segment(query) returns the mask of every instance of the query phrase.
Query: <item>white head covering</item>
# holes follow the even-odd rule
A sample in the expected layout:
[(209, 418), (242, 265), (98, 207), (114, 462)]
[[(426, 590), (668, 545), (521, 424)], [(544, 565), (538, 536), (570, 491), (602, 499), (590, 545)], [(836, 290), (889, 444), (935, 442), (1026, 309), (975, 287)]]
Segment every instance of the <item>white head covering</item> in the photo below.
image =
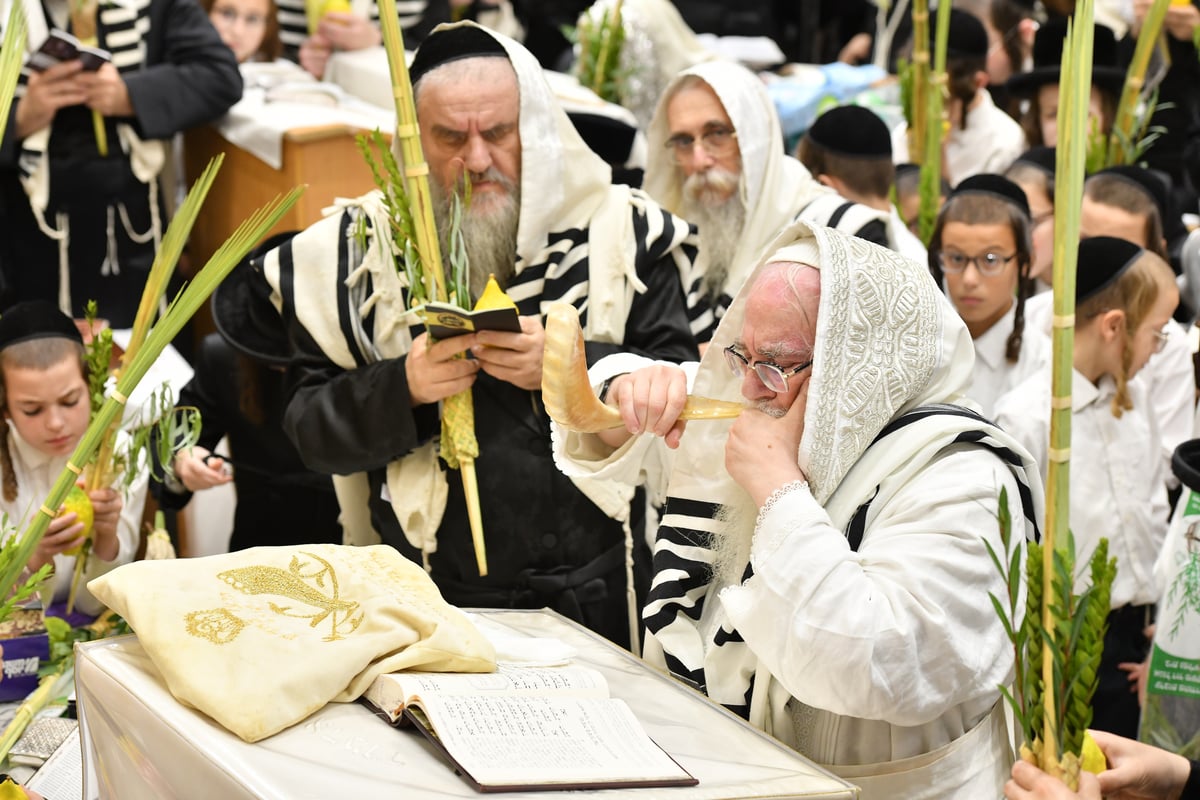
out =
[[(747, 279), (749, 285), (767, 262), (786, 261), (809, 264), (821, 271), (821, 287), (814, 352), (799, 463), (807, 475), (815, 498), (824, 505), (874, 438), (892, 418), (924, 403), (966, 402), (963, 394), (971, 379), (974, 356), (972, 343), (965, 325), (922, 266), (894, 252), (833, 230), (801, 222), (791, 225), (772, 242)], [(699, 369), (693, 392), (705, 396), (740, 401), (740, 381), (732, 376), (720, 351), (740, 336), (748, 291), (742, 290), (725, 316)], [(702, 467), (710, 473), (687, 476), (685, 482), (716, 483), (695, 497), (710, 499), (729, 492), (715, 487), (732, 483), (720, 460), (699, 455), (723, 450), (729, 424), (709, 423), (689, 429), (676, 464)], [(673, 479), (670, 494), (678, 494), (676, 483)]]
[(725, 290), (731, 295), (736, 293), (765, 247), (815, 198), (836, 193), (818, 183), (800, 162), (786, 154), (777, 112), (764, 84), (755, 74), (738, 64), (714, 61), (696, 65), (678, 74), (661, 96), (647, 135), (649, 155), (643, 186), (649, 195), (673, 213), (683, 214), (682, 173), (666, 156), (665, 147), (671, 133), (667, 117), (667, 102), (687, 75), (699, 77), (711, 87), (724, 107), (736, 131), (742, 166), (739, 195), (746, 209), (745, 224), (737, 250), (729, 266)]

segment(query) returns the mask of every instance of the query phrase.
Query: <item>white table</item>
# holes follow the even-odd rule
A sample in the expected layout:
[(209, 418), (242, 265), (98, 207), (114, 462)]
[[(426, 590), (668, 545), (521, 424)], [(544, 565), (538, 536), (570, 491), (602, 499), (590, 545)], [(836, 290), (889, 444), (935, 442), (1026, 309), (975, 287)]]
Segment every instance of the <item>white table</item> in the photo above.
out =
[[(478, 796), (415, 731), (393, 729), (359, 704), (330, 704), (298, 725), (253, 745), (246, 743), (205, 716), (176, 702), (134, 636), (86, 643), (77, 647), (76, 683), (84, 741), (84, 758), (98, 778), (85, 796), (126, 800), (178, 798), (267, 798), (289, 800), (341, 798), (469, 798)], [(484, 611), (486, 618), (527, 636), (556, 638), (576, 648), (578, 659), (604, 673), (613, 695), (627, 701), (651, 737), (700, 781), (698, 786), (624, 791), (642, 798), (855, 798), (859, 791), (689, 689), (586, 630), (547, 610), (539, 611)], [(536, 792), (506, 796), (548, 799), (581, 796), (578, 792)]]

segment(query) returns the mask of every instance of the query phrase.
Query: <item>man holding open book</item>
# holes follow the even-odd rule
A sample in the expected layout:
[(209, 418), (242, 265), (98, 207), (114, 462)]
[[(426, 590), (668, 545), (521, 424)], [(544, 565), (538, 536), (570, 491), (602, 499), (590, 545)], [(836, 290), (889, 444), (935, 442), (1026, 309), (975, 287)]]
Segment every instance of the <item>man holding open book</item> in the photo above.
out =
[(1013, 652), (987, 592), (1003, 597), (1007, 590), (987, 551), (1007, 552), (996, 518), (1005, 492), (1013, 524), (1008, 553), (1036, 534), (1042, 496), (1036, 467), (1023, 449), (998, 429), (961, 405), (973, 358), (969, 335), (921, 265), (877, 246), (801, 222), (777, 238), (723, 319), (690, 388), (702, 396), (749, 403), (733, 423), (678, 419), (690, 386), (683, 370), (667, 365), (640, 366), (627, 356), (603, 360), (590, 371), (593, 383), (608, 381), (608, 403), (618, 407), (627, 427), (598, 434), (556, 432), (556, 458), (569, 474), (619, 481), (646, 474), (651, 491), (667, 497), (654, 555), (656, 576), (643, 619), (648, 629), (646, 657), (861, 788), (864, 798), (981, 798), (1000, 794), (1012, 760), (998, 687), (1012, 680)]
[[(344, 515), (370, 510), (370, 522), (384, 541), (419, 563), (425, 563), (447, 601), (460, 606), (537, 608), (548, 605), (620, 643), (628, 643), (630, 627), (626, 553), (640, 548), (637, 565), (645, 578), (650, 557), (638, 530), (643, 506), (630, 487), (567, 479), (554, 467), (549, 444), (549, 422), (540, 397), (543, 305), (558, 299), (576, 304), (587, 318), (589, 357), (624, 351), (676, 362), (696, 357), (679, 278), (689, 268), (688, 227), (636, 190), (610, 185), (611, 169), (585, 145), (558, 104), (533, 56), (517, 43), (472, 24), (441, 27), (422, 44), (411, 66), (416, 105), (439, 231), (445, 239), (451, 214), (444, 202), (467, 177), (473, 189), (462, 232), (470, 262), (471, 297), (478, 297), (491, 272), (519, 307), (521, 332), (484, 331), (433, 342), (408, 313), (409, 296), (386, 252), (392, 244), (375, 233), (390, 230), (378, 192), (356, 199), (267, 257), (265, 269), (299, 352), (291, 373), (296, 380), (283, 424), (308, 466), (337, 475), (366, 472), (353, 499), (349, 480), (336, 478)], [(448, 480), (438, 456), (439, 402), (470, 387), (480, 453), (476, 465), (489, 572), (480, 577), (470, 536), (466, 500), (457, 475)], [(362, 220), (370, 223), (362, 240), (353, 234)]]

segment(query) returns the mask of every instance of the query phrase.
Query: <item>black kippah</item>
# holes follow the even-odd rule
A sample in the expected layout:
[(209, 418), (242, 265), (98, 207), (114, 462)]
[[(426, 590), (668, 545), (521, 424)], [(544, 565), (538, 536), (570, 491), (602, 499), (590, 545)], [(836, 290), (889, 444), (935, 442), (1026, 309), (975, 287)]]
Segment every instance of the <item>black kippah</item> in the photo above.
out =
[(964, 194), (985, 194), (995, 196), (1012, 204), (1022, 211), (1025, 216), (1029, 217), (1031, 213), (1025, 193), (1016, 183), (1000, 175), (995, 174), (983, 173), (966, 178), (957, 185), (950, 195), (951, 198)]
[(855, 158), (892, 159), (891, 136), (885, 123), (876, 113), (860, 106), (848, 105), (833, 108), (818, 117), (807, 133), (810, 140), (831, 153)]
[(1144, 168), (1132, 165), (1121, 165), (1107, 168), (1099, 171), (1095, 175), (1113, 175), (1136, 187), (1145, 193), (1151, 198), (1158, 210), (1160, 220), (1165, 224), (1169, 199), (1168, 190), (1165, 184), (1155, 174)]
[(1039, 168), (1049, 175), (1054, 176), (1056, 169), (1056, 147), (1038, 146), (1027, 151), (1017, 158), (1015, 163), (1027, 163)]
[(82, 336), (72, 319), (58, 309), (56, 304), (46, 301), (26, 301), (15, 305), (4, 311), (0, 318), (0, 350), (21, 342), (42, 338), (67, 338), (82, 344)]
[(1134, 263), (1144, 252), (1143, 248), (1129, 241), (1113, 237), (1101, 236), (1084, 239), (1080, 242), (1078, 254), (1075, 294), (1077, 304), (1095, 295), (1110, 285)]
[(483, 29), (472, 24), (438, 29), (425, 39), (416, 52), (409, 68), (410, 80), (414, 85), (426, 74), (436, 67), (458, 60), (475, 57), (507, 57), (507, 53), (499, 41)]
[(1193, 439), (1180, 444), (1174, 451), (1171, 465), (1173, 473), (1190, 490), (1200, 493), (1200, 439)]
[[(947, 57), (987, 59), (989, 44), (986, 30), (980, 20), (974, 15), (960, 9), (951, 9), (947, 41)], [(931, 42), (936, 33), (936, 28), (931, 18), (930, 28)]]

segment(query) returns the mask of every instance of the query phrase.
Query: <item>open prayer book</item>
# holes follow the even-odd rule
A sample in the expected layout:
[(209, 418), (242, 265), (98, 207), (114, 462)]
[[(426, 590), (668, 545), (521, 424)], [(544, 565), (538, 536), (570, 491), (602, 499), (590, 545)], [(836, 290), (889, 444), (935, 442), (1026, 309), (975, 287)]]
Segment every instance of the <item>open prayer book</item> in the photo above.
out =
[(430, 335), (436, 340), (445, 339), (477, 331), (487, 330), (520, 333), (521, 329), (517, 309), (510, 307), (468, 311), (446, 303), (432, 302), (419, 307), (416, 311), (425, 322)]
[(697, 785), (697, 781), (651, 740), (624, 701), (611, 698), (602, 674), (587, 667), (501, 667), (497, 673), (463, 674), (404, 672), (379, 675), (362, 698), (393, 724), (413, 723), (456, 767), (464, 779), (483, 792)]

